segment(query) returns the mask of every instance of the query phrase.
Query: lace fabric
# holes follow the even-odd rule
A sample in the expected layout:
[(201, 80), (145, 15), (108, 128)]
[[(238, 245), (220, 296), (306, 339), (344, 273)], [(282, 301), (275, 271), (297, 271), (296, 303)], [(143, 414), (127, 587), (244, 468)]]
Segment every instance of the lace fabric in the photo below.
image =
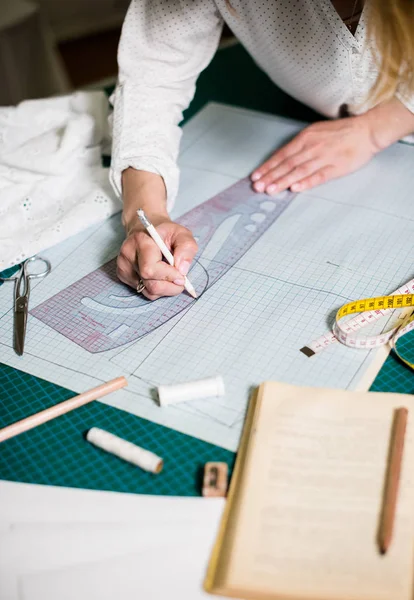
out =
[(110, 186), (108, 172), (101, 164), (101, 147), (108, 139), (107, 119), (108, 115), (108, 102), (103, 92), (79, 92), (68, 96), (42, 100), (26, 101), (15, 107), (0, 108), (0, 271), (13, 265), (49, 247), (110, 216), (119, 210), (121, 206)]

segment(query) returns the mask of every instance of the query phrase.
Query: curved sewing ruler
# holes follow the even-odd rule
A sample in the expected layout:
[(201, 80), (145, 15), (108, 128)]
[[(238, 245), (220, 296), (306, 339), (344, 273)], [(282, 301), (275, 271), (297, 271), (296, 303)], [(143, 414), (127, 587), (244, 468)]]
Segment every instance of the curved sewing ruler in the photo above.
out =
[[(91, 353), (103, 352), (138, 340), (191, 306), (196, 301), (186, 293), (174, 297), (164, 298), (151, 302), (121, 283), (116, 276), (116, 259), (113, 259), (44, 302), (31, 311), (32, 315)], [(200, 295), (214, 285), (252, 246), (275, 221), (291, 202), (295, 195), (289, 192), (273, 197), (253, 192), (248, 178), (238, 182), (211, 199), (188, 212), (177, 221), (189, 228), (198, 242), (199, 249), (195, 263), (189, 274), (189, 278)]]

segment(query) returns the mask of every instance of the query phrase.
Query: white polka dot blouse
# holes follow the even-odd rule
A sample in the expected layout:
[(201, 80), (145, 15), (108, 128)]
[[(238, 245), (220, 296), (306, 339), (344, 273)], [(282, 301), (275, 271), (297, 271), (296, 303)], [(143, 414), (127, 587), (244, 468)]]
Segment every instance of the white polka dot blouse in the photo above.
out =
[[(111, 179), (117, 193), (121, 196), (121, 173), (127, 166), (160, 174), (164, 178), (170, 209), (178, 190), (178, 170), (176, 162), (181, 132), (179, 125), (183, 112), (193, 97), (197, 76), (208, 64), (217, 49), (224, 20), (257, 63), (276, 84), (292, 96), (328, 117), (338, 117), (341, 104), (346, 104), (355, 115), (369, 108), (365, 99), (378, 73), (366, 27), (366, 14), (368, 7), (364, 8), (354, 36), (344, 24), (330, 0), (232, 0), (230, 9), (224, 0), (132, 0), (123, 28), (118, 55), (119, 65), (118, 84), (111, 100), (114, 106), (113, 125), (113, 151)], [(400, 89), (397, 97), (414, 113), (414, 98)]]

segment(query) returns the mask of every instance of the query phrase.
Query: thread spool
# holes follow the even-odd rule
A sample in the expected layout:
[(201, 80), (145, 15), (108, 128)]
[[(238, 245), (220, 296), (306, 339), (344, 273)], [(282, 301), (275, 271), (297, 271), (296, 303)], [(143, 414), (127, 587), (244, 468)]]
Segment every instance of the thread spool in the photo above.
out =
[(138, 446), (115, 435), (101, 429), (94, 427), (87, 432), (86, 440), (95, 446), (128, 462), (146, 471), (157, 474), (160, 473), (163, 467), (163, 460), (153, 453)]
[(219, 376), (173, 385), (161, 385), (157, 388), (160, 406), (164, 407), (169, 405), (196, 399), (225, 396), (225, 388), (223, 378)]

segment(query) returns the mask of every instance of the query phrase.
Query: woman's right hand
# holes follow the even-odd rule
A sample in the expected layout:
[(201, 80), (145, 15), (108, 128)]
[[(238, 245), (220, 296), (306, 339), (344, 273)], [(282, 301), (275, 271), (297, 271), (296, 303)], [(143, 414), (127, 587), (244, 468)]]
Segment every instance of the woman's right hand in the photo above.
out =
[[(150, 300), (154, 300), (162, 296), (174, 296), (180, 294), (184, 288), (184, 278), (188, 272), (192, 261), (197, 251), (197, 244), (189, 230), (170, 220), (166, 207), (166, 192), (163, 179), (157, 174), (128, 168), (122, 174), (122, 187), (124, 203), (123, 220), (126, 230), (126, 238), (120, 250), (117, 262), (117, 275), (121, 281), (136, 290), (141, 281), (145, 284), (145, 289), (141, 293)], [(161, 252), (142, 224), (137, 215), (137, 208), (142, 208), (151, 222), (174, 256), (174, 268), (164, 261)]]
[(172, 221), (165, 215), (155, 216), (148, 215), (152, 223), (174, 256), (175, 267), (165, 262), (158, 247), (147, 232), (137, 217), (135, 222), (128, 224), (127, 237), (121, 247), (117, 262), (117, 276), (123, 282), (136, 290), (141, 278), (146, 288), (141, 292), (147, 299), (154, 300), (162, 296), (174, 296), (182, 293), (184, 286), (184, 278), (188, 272), (192, 261), (197, 251), (197, 245), (190, 231), (184, 227)]

